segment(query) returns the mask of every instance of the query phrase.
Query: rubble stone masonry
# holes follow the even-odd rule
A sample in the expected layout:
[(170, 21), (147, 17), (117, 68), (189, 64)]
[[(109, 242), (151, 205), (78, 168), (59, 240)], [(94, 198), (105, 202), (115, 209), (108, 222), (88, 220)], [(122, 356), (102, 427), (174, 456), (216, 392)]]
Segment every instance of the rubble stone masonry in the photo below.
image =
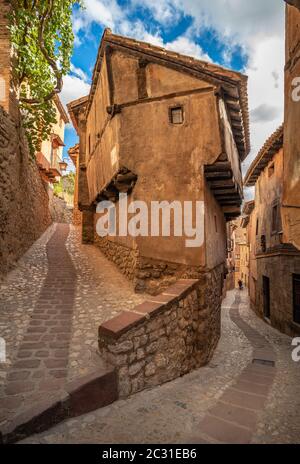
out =
[[(251, 304), (253, 310), (257, 313), (259, 317), (264, 318), (264, 300), (262, 279), (261, 275), (269, 278), (271, 283), (270, 301), (271, 307), (270, 321), (272, 326), (292, 337), (296, 337), (300, 335), (300, 329), (299, 325), (293, 322), (293, 287), (292, 274), (300, 274), (300, 254), (281, 253), (263, 257), (261, 255), (257, 261), (257, 270), (259, 277), (256, 284), (256, 304)], [(280, 283), (278, 277), (278, 276), (280, 276)]]
[(12, 265), (31, 245), (45, 230), (52, 222), (49, 210), (49, 199), (46, 185), (40, 177), (35, 161), (30, 158), (24, 134), (17, 121), (8, 115), (0, 105), (0, 276), (8, 271)]
[[(123, 274), (125, 274), (128, 279), (132, 281), (136, 292), (141, 293), (146, 292), (152, 295), (156, 295), (178, 280), (179, 279), (199, 279), (205, 272), (202, 266), (197, 267), (178, 263), (173, 263), (141, 256), (137, 248), (131, 248), (107, 238), (101, 238), (95, 232), (94, 239), (94, 244), (98, 246), (108, 259), (115, 263)], [(87, 236), (87, 226), (84, 230)], [(221, 264), (220, 269), (225, 267)]]
[(221, 305), (220, 288), (223, 278), (222, 274), (223, 268), (220, 266), (214, 270), (202, 276), (201, 280), (182, 279), (170, 287), (163, 293), (155, 297), (151, 297), (145, 302), (102, 324), (99, 329), (99, 348), (103, 357), (117, 369), (119, 397), (124, 398), (139, 391), (170, 381), (206, 364), (210, 359), (218, 342), (220, 335), (220, 311)]

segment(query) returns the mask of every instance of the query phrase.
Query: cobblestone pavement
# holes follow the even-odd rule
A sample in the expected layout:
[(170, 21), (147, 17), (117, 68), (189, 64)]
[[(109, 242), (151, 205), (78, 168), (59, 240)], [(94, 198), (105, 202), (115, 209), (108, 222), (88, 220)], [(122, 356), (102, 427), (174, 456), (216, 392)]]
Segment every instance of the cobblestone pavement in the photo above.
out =
[(77, 282), (72, 322), (72, 336), (70, 342), (69, 365), (68, 375), (69, 380), (85, 374), (93, 368), (97, 355), (98, 328), (101, 323), (131, 308), (145, 300), (146, 296), (135, 294), (130, 283), (111, 262), (106, 259), (99, 249), (92, 245), (81, 245), (79, 229), (72, 226), (66, 245), (68, 251), (72, 259), (78, 277)]
[[(290, 338), (280, 333), (261, 320), (249, 309), (247, 292), (231, 291), (222, 304), (222, 337), (211, 362), (207, 366), (169, 383), (145, 392), (138, 393), (126, 400), (117, 401), (111, 405), (80, 417), (66, 421), (44, 433), (27, 438), (24, 443), (201, 443), (226, 441), (260, 443), (300, 443), (300, 365), (292, 361), (291, 354), (292, 350)], [(274, 361), (276, 366), (254, 363), (253, 358)]]
[[(25, 331), (27, 327), (34, 307), (47, 274), (47, 261), (46, 244), (55, 230), (55, 226), (51, 226), (47, 231), (23, 256), (18, 262), (17, 267), (8, 274), (7, 278), (0, 283), (0, 336), (3, 337), (6, 343), (6, 363), (0, 363), (0, 389), (2, 389), (6, 381), (8, 371), (12, 363), (14, 355), (23, 339)], [(0, 418), (2, 414), (0, 411)]]
[(142, 295), (135, 295), (129, 283), (96, 247), (81, 245), (78, 229), (66, 224), (57, 224), (48, 229), (41, 239), (35, 243), (1, 285), (0, 308), (0, 336), (6, 340), (7, 354), (6, 363), (0, 363), (0, 423), (8, 422), (35, 403), (58, 392), (64, 385), (66, 381), (87, 373), (95, 367), (95, 363), (99, 361), (97, 353), (97, 330), (100, 323), (123, 310), (127, 309), (144, 300)]

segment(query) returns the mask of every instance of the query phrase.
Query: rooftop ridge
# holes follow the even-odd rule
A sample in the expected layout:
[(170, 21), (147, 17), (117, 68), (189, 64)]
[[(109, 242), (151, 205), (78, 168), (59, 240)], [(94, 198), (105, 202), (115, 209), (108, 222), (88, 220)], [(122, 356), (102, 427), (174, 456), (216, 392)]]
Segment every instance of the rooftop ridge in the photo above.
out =
[[(249, 168), (245, 177), (244, 184), (246, 186), (254, 186), (256, 181), (256, 175), (261, 173), (268, 163), (273, 157), (274, 155), (283, 144), (283, 132), (284, 126), (283, 124), (273, 132), (273, 133), (266, 141), (251, 164)], [(267, 157), (271, 158), (267, 161), (266, 159)]]

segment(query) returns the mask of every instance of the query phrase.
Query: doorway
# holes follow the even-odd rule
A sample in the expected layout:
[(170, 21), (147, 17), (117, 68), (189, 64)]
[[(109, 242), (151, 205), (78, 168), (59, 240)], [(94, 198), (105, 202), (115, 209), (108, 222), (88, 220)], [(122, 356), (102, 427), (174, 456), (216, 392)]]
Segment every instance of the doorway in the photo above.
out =
[(300, 324), (300, 275), (295, 275), (294, 273), (293, 278), (293, 309), (294, 315), (293, 313), (294, 322)]

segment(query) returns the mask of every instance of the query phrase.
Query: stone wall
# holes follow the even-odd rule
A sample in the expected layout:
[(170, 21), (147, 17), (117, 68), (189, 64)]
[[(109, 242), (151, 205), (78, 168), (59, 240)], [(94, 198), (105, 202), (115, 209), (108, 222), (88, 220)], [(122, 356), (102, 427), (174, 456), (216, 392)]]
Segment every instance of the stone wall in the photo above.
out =
[[(197, 279), (202, 276), (204, 271), (202, 267), (189, 266), (177, 263), (172, 263), (144, 257), (140, 256), (137, 248), (131, 248), (119, 243), (106, 238), (101, 238), (95, 232), (94, 239), (94, 244), (98, 246), (108, 259), (115, 263), (123, 274), (125, 274), (133, 283), (135, 291), (140, 293), (145, 292), (155, 296), (179, 279)], [(85, 227), (86, 235), (87, 231)]]
[(84, 210), (82, 212), (82, 243), (87, 244), (94, 243), (94, 211)]
[(206, 364), (210, 359), (217, 345), (220, 335), (220, 318), (221, 296), (220, 292), (223, 282), (222, 269), (219, 268), (202, 276), (201, 280), (180, 280), (175, 284), (171, 286), (163, 293), (155, 297), (151, 297), (145, 302), (101, 325), (99, 329), (99, 349), (104, 359), (115, 367), (117, 372), (119, 396), (123, 398), (142, 390), (170, 381)]
[(43, 182), (38, 171), (35, 161), (29, 157), (26, 139), (17, 119), (12, 119), (0, 105), (0, 275), (8, 272), (14, 263), (46, 229), (52, 222), (49, 209), (48, 185)]
[(50, 209), (50, 212), (53, 222), (62, 223), (72, 223), (73, 219), (73, 208), (68, 207), (66, 202), (64, 199), (60, 198), (55, 195), (54, 195), (51, 190), (50, 197), (50, 201), (49, 205)]
[(78, 208), (78, 204), (74, 204), (73, 215), (72, 221), (73, 225), (77, 226), (81, 226), (82, 222), (82, 213)]
[(135, 281), (136, 271), (138, 260), (138, 249), (133, 249), (112, 241), (106, 238), (101, 238), (95, 233), (94, 239), (94, 243), (98, 246), (108, 259), (115, 263), (119, 268), (121, 272), (127, 276), (131, 281)]
[(231, 290), (235, 289), (235, 273), (234, 271), (230, 271), (226, 276), (225, 283), (225, 288), (226, 292)]

